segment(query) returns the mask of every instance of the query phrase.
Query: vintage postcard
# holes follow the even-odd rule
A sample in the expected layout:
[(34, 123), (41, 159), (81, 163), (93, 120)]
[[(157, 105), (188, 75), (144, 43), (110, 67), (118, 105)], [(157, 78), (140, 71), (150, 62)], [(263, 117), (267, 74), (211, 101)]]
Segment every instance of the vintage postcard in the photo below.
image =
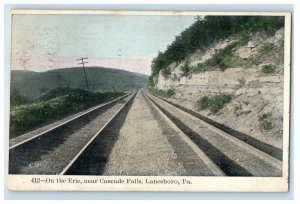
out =
[(30, 10), (11, 10), (10, 108), (8, 180), (8, 189), (19, 191), (130, 191), (253, 192), (287, 192), (289, 184), (289, 130), (291, 13), (195, 12), (147, 11)]

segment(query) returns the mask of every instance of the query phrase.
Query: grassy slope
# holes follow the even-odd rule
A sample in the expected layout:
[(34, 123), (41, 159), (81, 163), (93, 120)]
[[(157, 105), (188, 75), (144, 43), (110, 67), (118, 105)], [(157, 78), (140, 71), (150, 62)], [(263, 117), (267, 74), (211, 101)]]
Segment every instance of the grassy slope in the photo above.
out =
[(37, 126), (42, 125), (52, 120), (54, 120), (62, 116), (76, 112), (89, 107), (98, 103), (110, 100), (119, 96), (123, 94), (122, 92), (115, 92), (95, 93), (79, 89), (61, 88), (57, 88), (43, 95), (35, 101), (21, 105), (13, 106), (11, 108), (11, 117), (10, 126), (11, 132), (10, 137), (12, 138), (19, 135), (29, 131)]
[[(14, 90), (14, 89), (18, 90), (20, 94), (30, 100), (38, 98), (42, 93), (45, 93), (55, 88), (60, 87), (69, 87), (74, 89), (78, 88), (82, 89), (86, 89), (86, 87), (82, 68), (64, 68), (66, 69), (52, 70), (54, 71), (41, 72), (23, 71), (15, 70), (11, 71), (11, 89)], [(131, 90), (129, 89), (144, 87), (147, 82), (147, 76), (145, 75), (130, 72), (121, 70), (96, 67), (86, 67), (87, 72), (87, 76), (89, 83), (90, 89), (94, 91), (113, 91), (115, 86), (116, 90), (122, 91)]]

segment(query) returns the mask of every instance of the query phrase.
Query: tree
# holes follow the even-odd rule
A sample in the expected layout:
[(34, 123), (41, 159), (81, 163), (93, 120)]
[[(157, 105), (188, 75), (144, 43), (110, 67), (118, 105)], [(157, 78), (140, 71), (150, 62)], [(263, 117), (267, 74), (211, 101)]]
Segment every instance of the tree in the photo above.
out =
[[(260, 31), (265, 31), (268, 35), (268, 33), (272, 33), (278, 29), (284, 26), (284, 17), (268, 16), (208, 16), (202, 17), (197, 15), (195, 18), (196, 21), (188, 28), (183, 31), (180, 35), (176, 36), (172, 44), (167, 46), (167, 50), (164, 52), (159, 52), (157, 56), (153, 59), (151, 67), (152, 69), (152, 76), (158, 75), (159, 71), (163, 69), (167, 69), (170, 64), (174, 62), (178, 63), (185, 59), (188, 55), (199, 49), (204, 50), (213, 43), (239, 33), (246, 33)], [(150, 81), (154, 82), (153, 81), (153, 76)]]

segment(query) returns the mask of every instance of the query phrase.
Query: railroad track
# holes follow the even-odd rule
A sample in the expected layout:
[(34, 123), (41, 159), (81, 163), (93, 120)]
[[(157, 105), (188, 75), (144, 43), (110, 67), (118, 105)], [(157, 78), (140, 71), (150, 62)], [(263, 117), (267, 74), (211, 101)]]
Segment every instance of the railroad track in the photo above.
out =
[[(175, 124), (177, 128), (178, 128), (212, 161), (213, 161), (225, 175), (230, 176), (281, 176), (282, 172), (282, 161), (278, 158), (281, 158), (281, 154), (279, 154), (275, 147), (270, 146), (266, 146), (266, 144), (257, 142), (255, 143), (249, 138), (245, 139), (240, 137), (235, 134), (230, 134), (222, 129), (219, 128), (210, 121), (210, 123), (204, 120), (196, 113), (162, 99), (153, 95), (148, 92), (144, 92), (144, 94), (165, 116), (169, 120)], [(276, 150), (275, 152), (268, 153), (271, 150)], [(264, 147), (269, 147), (265, 149)]]
[[(126, 166), (108, 167), (112, 149), (115, 144), (120, 138), (120, 130), (123, 126), (126, 117), (129, 117), (128, 112), (132, 109), (129, 107), (110, 124), (103, 129), (88, 147), (77, 156), (63, 172), (63, 174), (69, 175), (120, 175), (119, 167), (125, 169), (121, 169), (121, 175), (156, 175), (160, 168), (157, 164), (150, 170), (152, 173), (146, 172), (150, 169), (143, 171), (144, 166), (150, 166), (151, 162), (147, 158), (159, 157), (163, 158), (165, 153), (166, 149), (157, 149), (146, 142), (150, 141), (147, 136), (140, 140), (143, 143), (139, 144), (148, 146), (139, 151), (137, 146), (137, 152), (129, 152), (123, 150), (130, 147), (129, 146), (121, 147), (122, 155), (126, 154), (129, 156), (125, 157), (121, 156), (124, 160), (133, 161), (132, 165), (141, 170), (132, 169), (126, 162)], [(151, 144), (156, 146), (160, 145), (164, 147), (170, 143), (176, 155), (176, 162), (182, 163), (186, 171), (182, 172), (175, 172), (180, 175), (193, 176), (225, 176), (225, 173), (209, 158), (164, 114), (157, 107), (148, 97), (143, 94), (139, 93), (140, 95), (136, 97), (135, 106), (134, 110), (137, 110), (138, 103), (145, 104), (141, 107), (149, 109), (151, 110), (143, 112), (148, 116), (141, 116), (144, 118), (150, 116), (145, 112), (152, 112), (156, 117), (155, 119), (160, 125), (162, 136), (156, 141), (168, 144)], [(141, 126), (139, 130), (135, 130), (137, 135), (130, 138), (137, 140), (143, 136), (143, 131), (150, 131), (149, 128), (145, 128)], [(115, 169), (111, 171), (107, 174), (107, 169)], [(118, 163), (123, 163), (118, 156)], [(167, 140), (161, 139), (168, 136)], [(139, 123), (139, 121), (134, 120), (135, 123)], [(151, 135), (151, 137), (155, 137), (157, 135)], [(138, 113), (134, 112), (131, 116)], [(171, 128), (166, 128), (167, 125)], [(134, 146), (130, 145), (132, 149)]]
[(73, 161), (93, 140), (103, 129), (106, 126), (131, 102), (136, 94), (136, 92), (131, 92), (107, 103), (96, 106), (81, 114), (73, 118), (29, 138), (26, 138), (22, 140), (15, 140), (10, 141), (9, 156), (9, 174), (47, 174), (52, 175), (59, 174), (63, 174), (65, 170)]
[[(158, 122), (165, 126), (170, 126), (173, 132), (171, 137), (168, 138), (169, 143), (171, 143), (178, 160), (187, 171), (181, 175), (190, 176), (281, 176), (282, 170), (282, 162), (276, 158), (233, 136), (211, 125), (189, 113), (159, 98), (154, 96), (149, 93), (143, 92), (143, 95), (152, 112), (163, 119)], [(89, 146), (65, 169), (64, 174), (71, 175), (100, 175), (105, 174), (105, 170), (112, 147), (118, 139), (119, 135), (118, 129), (122, 127), (123, 123), (116, 125), (111, 122), (111, 127), (107, 126)], [(123, 122), (130, 107), (128, 107), (127, 112), (120, 116), (119, 120)]]
[(231, 128), (223, 124), (217, 122), (211, 119), (204, 116), (199, 113), (186, 108), (178, 104), (176, 104), (161, 97), (156, 97), (182, 110), (211, 125), (224, 132), (229, 134), (246, 143), (276, 158), (279, 160), (282, 160), (282, 155), (283, 151), (280, 149), (276, 147), (258, 140), (246, 134)]
[[(170, 134), (165, 134), (168, 140), (177, 156), (177, 160), (182, 164), (186, 171), (179, 175), (193, 176), (281, 176), (282, 172), (282, 163), (279, 152), (268, 152), (276, 147), (267, 146), (263, 143), (254, 142), (250, 139), (236, 135), (234, 131), (229, 132), (219, 127), (213, 121), (209, 121), (201, 117), (194, 112), (155, 96), (146, 91), (142, 91), (142, 96), (162, 129), (168, 127), (173, 130), (164, 129)], [(82, 175), (104, 175), (107, 162), (113, 147), (117, 141), (119, 136), (119, 130), (123, 125), (128, 112), (130, 111), (134, 99), (137, 93), (136, 92), (127, 95), (108, 104), (92, 111), (49, 131), (34, 137), (21, 143), (15, 144), (10, 148), (10, 173), (39, 174)], [(92, 133), (87, 130), (94, 130)], [(67, 152), (65, 148), (69, 148)]]

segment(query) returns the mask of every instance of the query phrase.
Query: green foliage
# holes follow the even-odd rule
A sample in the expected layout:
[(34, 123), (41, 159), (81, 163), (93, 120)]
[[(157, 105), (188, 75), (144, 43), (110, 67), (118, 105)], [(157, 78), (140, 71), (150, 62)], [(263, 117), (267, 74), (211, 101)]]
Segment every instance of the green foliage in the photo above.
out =
[(166, 95), (166, 97), (170, 97), (174, 95), (175, 95), (175, 93), (174, 89), (168, 89)]
[[(265, 60), (270, 57), (274, 56), (274, 55), (276, 51), (276, 47), (274, 44), (270, 43), (265, 43), (255, 56), (250, 57), (248, 60), (240, 58), (240, 57), (235, 54), (235, 49), (248, 43), (249, 39), (244, 33), (242, 38), (241, 36), (238, 41), (229, 45), (223, 50), (220, 51), (211, 58), (207, 60), (203, 63), (199, 63), (196, 68), (195, 68), (191, 71), (195, 73), (208, 71), (210, 70), (219, 69), (223, 72), (226, 68), (233, 67), (250, 67)], [(275, 67), (271, 67), (273, 68), (267, 68), (270, 69), (270, 70)]]
[(163, 89), (150, 88), (149, 90), (152, 94), (163, 97), (168, 98), (174, 95), (175, 95), (175, 93), (174, 89), (162, 90)]
[(182, 69), (180, 70), (184, 72), (182, 73), (185, 75), (187, 75), (191, 69), (189, 66), (189, 65), (188, 61), (185, 61), (183, 65), (184, 66), (179, 67)]
[(239, 47), (245, 45), (250, 41), (250, 37), (249, 32), (242, 32), (237, 34), (237, 39), (235, 47)]
[(208, 108), (209, 107), (210, 99), (209, 97), (205, 96), (203, 97), (201, 97), (197, 102), (198, 105), (201, 110), (204, 110)]
[(237, 67), (245, 67), (249, 65), (249, 62), (247, 60), (243, 59), (236, 55), (231, 54), (229, 55), (225, 57), (224, 56), (223, 63), (227, 65), (226, 66), (227, 68), (232, 67), (230, 68)]
[(161, 71), (161, 72), (164, 77), (164, 78), (168, 78), (168, 77), (171, 73), (170, 69), (168, 68), (164, 69)]
[(200, 110), (204, 110), (208, 109), (213, 113), (215, 114), (216, 113), (223, 108), (225, 104), (230, 102), (232, 98), (232, 96), (231, 95), (223, 94), (222, 95), (212, 96), (214, 97), (209, 97), (205, 96), (200, 98), (197, 102), (197, 105)]
[[(190, 54), (199, 49), (205, 50), (210, 45), (213, 43), (231, 36), (236, 35), (240, 37), (239, 42), (241, 44), (248, 42), (249, 38), (248, 33), (260, 31), (263, 31), (268, 34), (273, 34), (278, 29), (284, 26), (284, 17), (268, 16), (205, 16), (203, 19), (199, 18), (188, 28), (175, 38), (171, 45), (167, 46), (167, 50), (164, 52), (159, 52), (157, 57), (152, 62), (152, 75), (157, 75), (159, 71), (168, 67), (172, 62), (179, 62), (185, 59)], [(230, 66), (233, 66), (233, 61), (228, 61), (229, 57), (227, 59), (227, 61), (223, 61), (224, 57), (228, 56), (229, 52), (232, 48), (228, 47), (228, 50), (225, 50), (220, 53), (212, 60), (199, 65), (198, 67), (191, 69), (197, 72), (200, 72), (212, 69), (216, 67), (223, 70)], [(233, 46), (238, 46), (237, 44)]]
[(216, 68), (221, 70), (222, 71), (230, 67), (241, 66), (246, 64), (247, 62), (244, 60), (235, 55), (234, 52), (235, 48), (242, 46), (248, 43), (250, 39), (249, 35), (243, 33), (238, 36), (238, 40), (236, 42), (232, 43), (225, 47), (225, 49), (221, 50), (217, 53), (211, 58), (207, 60), (203, 63), (199, 63), (197, 67), (192, 71), (197, 72), (203, 72), (211, 70), (213, 70)]
[(155, 83), (155, 81), (154, 80), (157, 75), (156, 76), (152, 75), (148, 77), (148, 87), (154, 87)]
[(124, 94), (120, 92), (115, 92), (95, 93), (86, 91), (79, 89), (61, 88), (57, 88), (42, 96), (34, 102), (23, 105), (12, 107), (11, 116), (11, 127), (13, 131), (14, 136), (22, 134), (33, 128), (46, 122), (57, 118), (64, 115), (69, 114), (74, 112), (111, 99)]
[(252, 65), (257, 64), (268, 58), (269, 58), (275, 55), (276, 51), (276, 46), (272, 43), (268, 42), (264, 44), (259, 50), (257, 54), (250, 59), (250, 64)]
[(20, 94), (19, 90), (15, 89), (12, 89), (10, 95), (10, 105), (13, 106), (21, 105), (27, 103), (28, 100)]
[[(68, 87), (74, 89), (81, 89), (85, 90), (86, 86), (83, 72), (82, 68), (71, 68), (59, 69), (50, 71), (42, 72), (37, 72), (14, 70), (11, 71), (11, 89), (18, 89), (21, 95), (32, 101), (40, 97), (41, 94), (48, 92), (56, 88), (61, 87)], [(126, 71), (122, 70), (105, 68), (97, 67), (86, 67), (86, 72), (89, 85), (90, 89), (96, 92), (102, 92), (113, 91), (115, 86), (116, 90), (123, 91), (145, 87), (147, 83), (148, 76), (141, 74)]]
[(276, 68), (276, 66), (269, 64), (271, 65), (264, 65), (261, 70), (262, 72), (267, 74), (272, 73), (274, 73)]
[(272, 114), (273, 113), (269, 112), (264, 114), (260, 117), (260, 122), (263, 129), (267, 130), (271, 130), (273, 128), (272, 123)]
[(266, 42), (260, 50), (260, 53), (263, 55), (270, 55), (270, 53), (272, 53), (276, 50), (276, 46), (272, 43), (268, 42), (267, 43)]

